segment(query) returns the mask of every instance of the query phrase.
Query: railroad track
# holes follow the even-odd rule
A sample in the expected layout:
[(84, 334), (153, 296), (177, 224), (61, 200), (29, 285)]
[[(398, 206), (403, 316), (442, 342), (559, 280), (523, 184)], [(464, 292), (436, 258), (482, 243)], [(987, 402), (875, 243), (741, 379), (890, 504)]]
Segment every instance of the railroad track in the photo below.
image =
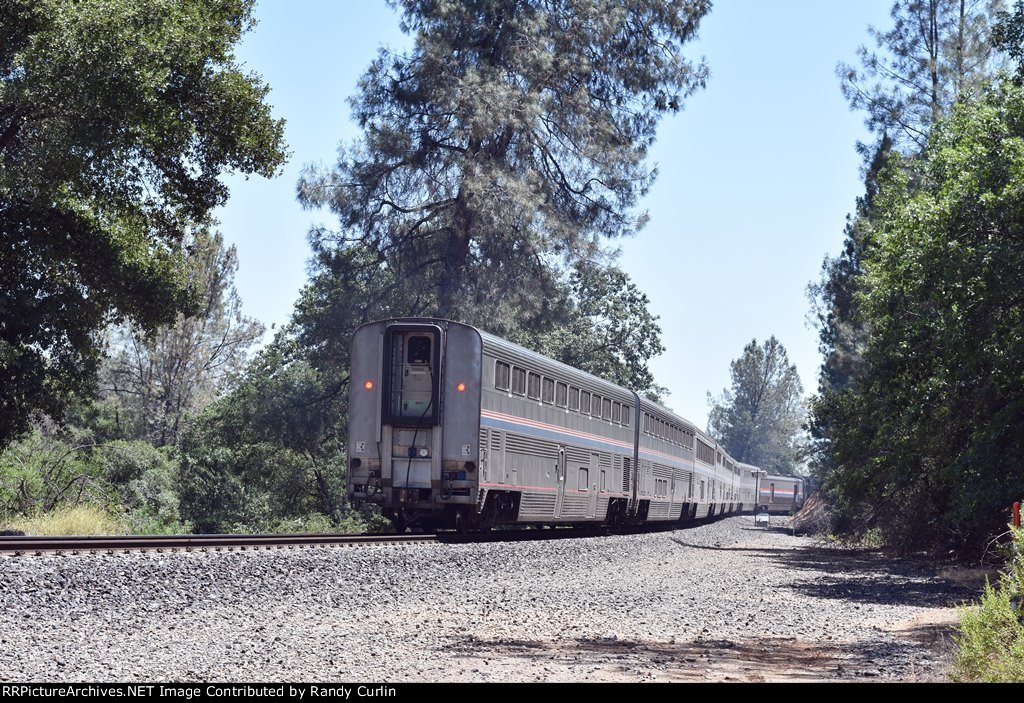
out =
[(367, 534), (359, 535), (313, 534), (289, 535), (168, 535), (146, 536), (70, 536), (52, 537), (30, 536), (0, 536), (0, 555), (18, 556), (54, 554), (108, 554), (156, 552), (260, 550), (352, 546), (361, 546), (375, 544), (408, 544), (437, 542), (437, 536), (424, 534), (396, 535)]
[(610, 528), (596, 526), (590, 529), (566, 527), (551, 529), (518, 529), (462, 534), (451, 532), (432, 534), (279, 534), (233, 535), (218, 534), (134, 536), (128, 535), (96, 536), (18, 536), (0, 535), (0, 556), (107, 554), (143, 553), (232, 551), (319, 548), (325, 547), (446, 543), (452, 544), (490, 542), (541, 541), (582, 538), (613, 534), (620, 535), (679, 529), (680, 525), (663, 525)]

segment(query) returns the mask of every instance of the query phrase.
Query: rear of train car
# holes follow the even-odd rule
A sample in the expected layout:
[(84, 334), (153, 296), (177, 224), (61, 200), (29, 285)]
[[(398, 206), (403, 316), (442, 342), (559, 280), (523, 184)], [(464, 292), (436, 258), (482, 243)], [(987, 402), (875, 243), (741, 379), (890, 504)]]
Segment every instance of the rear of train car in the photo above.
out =
[(770, 513), (783, 514), (794, 512), (802, 507), (805, 497), (804, 480), (798, 477), (766, 474), (761, 477), (758, 495), (758, 510), (766, 510)]

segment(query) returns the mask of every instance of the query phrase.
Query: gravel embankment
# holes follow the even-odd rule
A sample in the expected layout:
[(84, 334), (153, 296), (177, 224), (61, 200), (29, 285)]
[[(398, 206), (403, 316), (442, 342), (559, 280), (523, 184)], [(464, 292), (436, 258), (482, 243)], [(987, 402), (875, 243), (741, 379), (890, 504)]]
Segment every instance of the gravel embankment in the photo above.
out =
[(973, 596), (920, 567), (859, 552), (818, 548), (813, 541), (753, 527), (750, 517), (740, 517), (686, 530), (641, 535), (530, 542), (253, 552), (7, 558), (0, 561), (0, 681), (53, 680), (369, 681), (678, 680), (934, 679), (942, 675), (948, 643), (949, 607)]

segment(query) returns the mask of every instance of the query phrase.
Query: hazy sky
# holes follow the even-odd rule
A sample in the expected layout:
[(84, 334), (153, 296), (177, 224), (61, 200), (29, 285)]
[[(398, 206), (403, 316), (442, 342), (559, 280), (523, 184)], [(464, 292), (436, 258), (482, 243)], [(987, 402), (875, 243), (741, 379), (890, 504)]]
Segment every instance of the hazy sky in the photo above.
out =
[[(668, 406), (702, 427), (706, 424), (708, 390), (716, 395), (729, 384), (729, 364), (752, 338), (761, 341), (774, 334), (787, 349), (809, 394), (815, 387), (819, 359), (816, 331), (808, 325), (807, 283), (817, 279), (824, 255), (839, 251), (845, 220), (862, 188), (855, 142), (867, 138), (861, 115), (849, 112), (834, 72), (838, 61), (854, 62), (858, 45), (868, 42), (867, 25), (889, 27), (889, 0), (719, 0), (701, 25), (700, 41), (688, 46), (688, 56), (707, 58), (712, 73), (707, 88), (686, 102), (684, 111), (662, 121), (651, 159), (659, 168), (658, 181), (644, 203), (651, 221), (636, 237), (619, 242), (622, 266), (647, 294), (661, 324), (666, 352), (652, 364), (658, 382), (669, 389)], [(254, 11), (260, 23), (239, 48), (238, 57), (270, 85), (275, 116), (284, 117), (291, 158), (280, 178), (228, 178), (232, 199), (218, 214), (226, 240), (237, 245), (241, 264), (236, 283), (247, 314), (269, 324), (284, 324), (307, 277), (307, 231), (315, 224), (336, 225), (329, 211), (303, 211), (294, 198), (302, 166), (316, 162), (333, 163), (338, 144), (359, 136), (347, 103), (359, 78), (380, 47), (402, 48), (411, 42), (398, 28), (398, 15), (382, 1), (261, 0)]]

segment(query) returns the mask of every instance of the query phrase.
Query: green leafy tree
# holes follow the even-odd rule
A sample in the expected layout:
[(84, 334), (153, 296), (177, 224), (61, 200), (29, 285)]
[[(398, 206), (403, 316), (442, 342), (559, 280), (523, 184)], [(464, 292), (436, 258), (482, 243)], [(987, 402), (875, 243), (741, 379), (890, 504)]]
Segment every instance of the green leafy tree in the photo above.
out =
[(660, 341), (661, 330), (657, 323), (658, 318), (649, 312), (649, 299), (621, 270), (611, 267), (597, 266), (584, 262), (575, 267), (570, 277), (565, 311), (561, 311), (561, 320), (552, 331), (545, 334), (532, 344), (530, 339), (521, 340), (528, 346), (536, 345), (541, 353), (657, 400), (665, 391), (657, 385), (647, 365), (650, 359), (665, 351)]
[(905, 547), (940, 546), (962, 549), (980, 548), (989, 535), (1002, 529), (1005, 508), (1024, 491), (1024, 442), (1024, 334), (1024, 249), (1020, 245), (1020, 223), (1024, 217), (1024, 91), (1008, 82), (978, 100), (962, 104), (931, 134), (919, 183), (912, 188), (907, 170), (898, 163), (884, 173), (872, 246), (866, 251), (862, 310), (870, 326), (863, 375), (833, 401), (832, 470), (826, 474), (826, 485), (838, 499), (841, 515), (855, 528), (879, 527), (890, 540)]
[(272, 119), (264, 99), (267, 89), (254, 75), (244, 73), (231, 54), (234, 46), (251, 26), (252, 0), (8, 0), (0, 5), (0, 447), (24, 430), (34, 409), (57, 415), (71, 395), (91, 390), (101, 353), (97, 332), (116, 320), (130, 320), (147, 329), (173, 320), (177, 313), (196, 309), (181, 271), (182, 239), (192, 227), (207, 225), (212, 209), (225, 201), (228, 192), (218, 177), (227, 170), (272, 175), (283, 160), (281, 122)]
[(997, 21), (992, 31), (992, 41), (995, 47), (1006, 54), (1014, 68), (1013, 80), (1019, 85), (1024, 84), (1024, 0), (1016, 0), (1012, 12), (1002, 11), (998, 13), (996, 17)]
[(240, 525), (253, 530), (273, 529), (277, 521), (301, 519), (314, 514), (324, 516), (336, 524), (357, 530), (368, 526), (352, 512), (345, 501), (345, 442), (344, 421), (347, 412), (346, 373), (333, 368), (321, 373), (309, 360), (306, 350), (282, 334), (256, 357), (235, 389), (209, 408), (187, 431), (182, 444), (183, 514), (202, 531), (236, 529)]
[(835, 469), (831, 444), (837, 433), (851, 431), (845, 425), (851, 421), (842, 394), (867, 368), (863, 354), (870, 334), (870, 321), (861, 309), (862, 297), (869, 285), (864, 273), (864, 259), (871, 246), (878, 212), (879, 175), (893, 163), (893, 153), (915, 157), (897, 161), (908, 173), (908, 187), (916, 187), (921, 179), (923, 148), (936, 122), (948, 114), (958, 102), (972, 100), (995, 75), (1004, 54), (993, 48), (991, 39), (1002, 2), (983, 0), (897, 0), (892, 7), (893, 26), (885, 31), (869, 27), (878, 49), (859, 48), (861, 69), (842, 64), (837, 69), (844, 93), (853, 108), (865, 112), (867, 126), (876, 134), (876, 143), (857, 145), (864, 158), (865, 191), (848, 221), (842, 253), (835, 257), (826, 257), (819, 281), (808, 288), (823, 358), (816, 397), (811, 402), (810, 463), (818, 473)]
[(521, 322), (544, 316), (546, 300), (558, 296), (559, 263), (598, 256), (602, 240), (632, 234), (645, 218), (633, 209), (656, 175), (644, 162), (661, 115), (678, 110), (683, 99), (705, 83), (706, 69), (683, 58), (682, 46), (693, 37), (710, 4), (705, 0), (533, 0), (525, 3), (508, 0), (406, 0), (400, 3), (404, 28), (415, 35), (415, 48), (403, 55), (384, 50), (363, 77), (352, 108), (365, 134), (330, 170), (308, 169), (300, 185), (300, 200), (308, 207), (330, 207), (340, 218), (340, 232), (314, 231), (313, 246), (322, 254), (364, 247), (367, 264), (387, 269), (388, 290), (400, 288), (404, 314), (428, 314), (480, 324), (497, 333), (507, 333)]
[(780, 342), (773, 336), (761, 346), (754, 339), (744, 348), (742, 356), (731, 363), (731, 387), (714, 400), (709, 396), (712, 406), (709, 416), (708, 431), (719, 440), (732, 457), (740, 461), (755, 465), (772, 473), (794, 474), (797, 463), (802, 423), (804, 419), (803, 390), (796, 367), (789, 363), (788, 355)]

